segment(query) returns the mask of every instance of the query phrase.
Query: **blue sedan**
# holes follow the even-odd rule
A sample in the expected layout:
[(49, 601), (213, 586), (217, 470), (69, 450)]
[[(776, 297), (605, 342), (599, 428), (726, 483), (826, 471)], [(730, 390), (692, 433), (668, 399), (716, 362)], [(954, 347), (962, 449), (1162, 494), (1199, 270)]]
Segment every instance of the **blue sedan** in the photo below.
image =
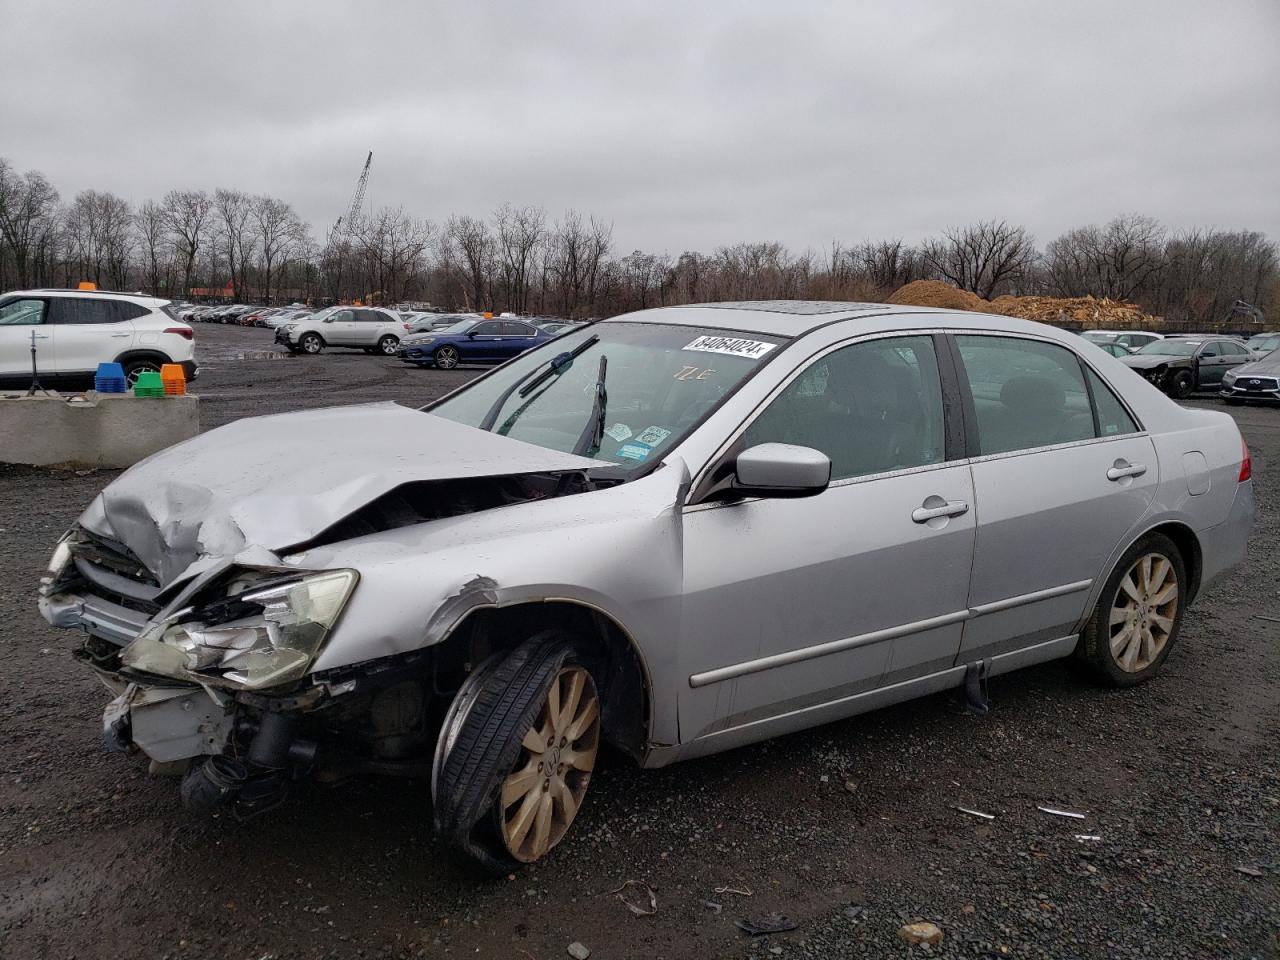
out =
[(531, 324), (517, 319), (467, 319), (433, 332), (407, 335), (400, 340), (398, 353), (401, 361), (424, 366), (433, 365), (441, 369), (453, 369), (462, 363), (475, 364), (495, 364), (502, 363), (533, 347), (552, 339), (554, 335)]

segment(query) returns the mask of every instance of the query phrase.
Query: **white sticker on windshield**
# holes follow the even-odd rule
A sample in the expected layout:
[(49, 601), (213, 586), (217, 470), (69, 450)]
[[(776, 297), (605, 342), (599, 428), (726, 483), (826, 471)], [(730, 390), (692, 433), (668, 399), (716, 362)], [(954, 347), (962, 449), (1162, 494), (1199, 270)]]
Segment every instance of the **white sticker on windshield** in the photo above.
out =
[(619, 422), (605, 430), (606, 435), (620, 443), (626, 440), (632, 436), (632, 432), (630, 428), (624, 424)]
[(775, 348), (776, 344), (746, 339), (722, 336), (700, 336), (683, 348), (684, 350), (715, 353), (754, 359), (760, 358)]
[(648, 445), (652, 447), (661, 444), (672, 432), (657, 425), (650, 425), (636, 437), (636, 442)]

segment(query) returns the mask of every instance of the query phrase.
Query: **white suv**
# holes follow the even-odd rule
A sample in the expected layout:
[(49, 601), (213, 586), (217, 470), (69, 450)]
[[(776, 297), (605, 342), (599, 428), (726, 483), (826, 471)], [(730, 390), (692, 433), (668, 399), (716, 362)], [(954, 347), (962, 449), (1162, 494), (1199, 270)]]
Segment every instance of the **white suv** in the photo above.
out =
[(168, 300), (139, 295), (101, 291), (40, 289), (7, 293), (0, 297), (0, 382), (27, 385), (31, 379), (31, 346), (35, 344), (37, 369), (41, 382), (47, 386), (63, 381), (82, 381), (96, 373), (99, 362), (119, 362), (131, 384), (142, 371), (158, 371), (164, 363), (182, 364), (189, 382), (197, 377), (192, 328), (177, 318)]
[(321, 310), (296, 322), (287, 323), (277, 328), (274, 342), (282, 344), (292, 353), (319, 354), (326, 346), (361, 348), (368, 352), (377, 352), (387, 356), (396, 356), (400, 339), (410, 327), (398, 315), (389, 310), (380, 308), (336, 306)]

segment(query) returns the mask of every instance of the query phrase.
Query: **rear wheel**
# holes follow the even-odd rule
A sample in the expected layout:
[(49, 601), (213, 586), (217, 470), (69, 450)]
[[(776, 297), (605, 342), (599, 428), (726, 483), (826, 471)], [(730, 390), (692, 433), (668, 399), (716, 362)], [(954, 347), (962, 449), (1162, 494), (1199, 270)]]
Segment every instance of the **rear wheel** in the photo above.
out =
[(599, 747), (601, 705), (590, 668), (577, 657), (572, 639), (561, 631), (547, 631), (480, 666), (457, 695), (442, 728), (432, 777), (436, 826), (443, 837), (491, 870), (502, 871), (543, 858), (565, 837), (585, 799)]
[(457, 349), (449, 345), (445, 345), (438, 348), (434, 353), (434, 357), (435, 365), (441, 369), (453, 369), (459, 364), (460, 358)]
[(139, 375), (144, 372), (159, 372), (161, 365), (159, 361), (152, 359), (134, 359), (123, 364), (123, 371), (129, 388), (135, 386)]
[(1085, 629), (1083, 640), (1085, 658), (1104, 681), (1114, 686), (1133, 686), (1155, 676), (1178, 637), (1185, 607), (1187, 577), (1180, 551), (1173, 542), (1161, 534), (1150, 534), (1127, 550), (1104, 586), (1098, 605)]
[(397, 354), (399, 340), (394, 336), (388, 335), (381, 338), (378, 342), (377, 348), (379, 352), (385, 356), (393, 356)]

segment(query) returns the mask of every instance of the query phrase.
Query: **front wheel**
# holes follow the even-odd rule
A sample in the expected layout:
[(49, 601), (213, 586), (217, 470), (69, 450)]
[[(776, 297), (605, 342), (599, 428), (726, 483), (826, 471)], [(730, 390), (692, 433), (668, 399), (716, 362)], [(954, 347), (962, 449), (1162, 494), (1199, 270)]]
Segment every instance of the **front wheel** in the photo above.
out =
[(442, 836), (491, 870), (506, 872), (516, 865), (541, 860), (565, 837), (583, 803), (594, 768), (601, 735), (601, 706), (591, 669), (577, 657), (573, 640), (561, 631), (547, 631), (480, 666), (457, 695), (442, 728), (437, 749), (432, 787), (436, 825)]
[(457, 349), (451, 346), (446, 345), (440, 347), (435, 351), (434, 356), (435, 365), (441, 369), (453, 369), (458, 366), (460, 359)]
[(377, 348), (380, 353), (385, 356), (393, 356), (397, 354), (399, 340), (394, 336), (388, 335), (381, 338), (378, 342)]
[(1168, 383), (1168, 394), (1175, 399), (1184, 399), (1192, 393), (1194, 386), (1194, 379), (1190, 370), (1177, 370), (1171, 376)]
[(315, 355), (320, 353), (324, 346), (323, 341), (319, 335), (314, 333), (308, 333), (303, 335), (299, 342), (299, 347), (302, 352), (309, 355)]
[(1106, 583), (1083, 635), (1083, 655), (1103, 681), (1114, 686), (1134, 686), (1155, 676), (1178, 637), (1185, 607), (1187, 575), (1181, 553), (1173, 542), (1161, 534), (1152, 533), (1133, 545), (1122, 557)]

